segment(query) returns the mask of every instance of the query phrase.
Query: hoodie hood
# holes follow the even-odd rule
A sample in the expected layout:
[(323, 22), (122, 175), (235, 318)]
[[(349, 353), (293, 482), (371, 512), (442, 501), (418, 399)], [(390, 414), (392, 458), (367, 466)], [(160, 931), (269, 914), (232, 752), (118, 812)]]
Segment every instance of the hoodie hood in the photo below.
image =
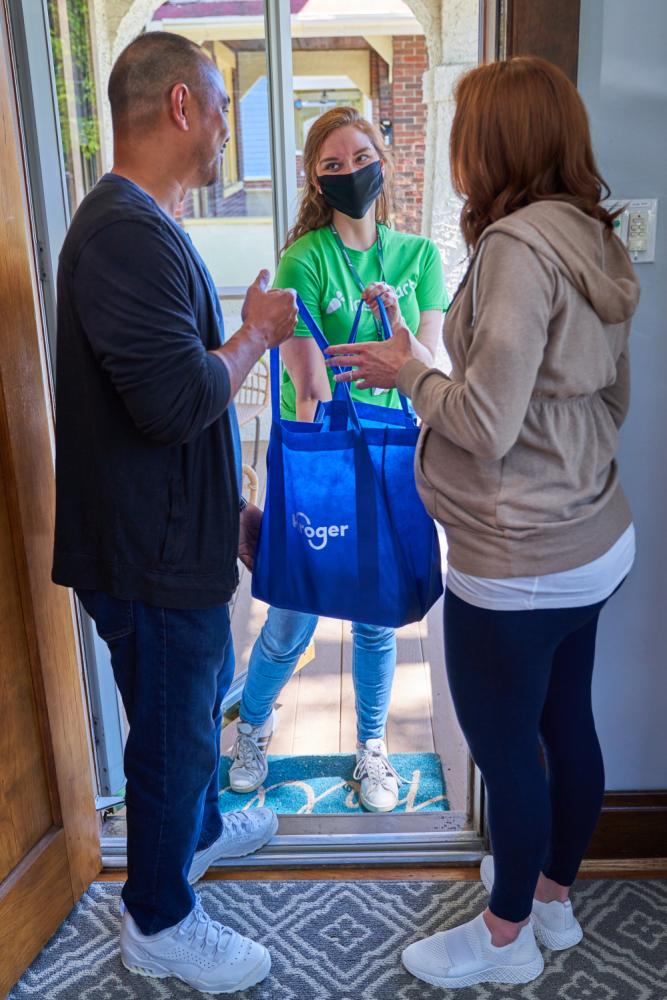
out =
[(485, 230), (480, 245), (494, 232), (502, 232), (522, 241), (553, 263), (588, 301), (602, 322), (612, 324), (624, 323), (634, 314), (639, 298), (640, 286), (626, 250), (616, 234), (608, 235), (605, 226), (569, 203), (554, 200), (535, 202), (494, 223)]

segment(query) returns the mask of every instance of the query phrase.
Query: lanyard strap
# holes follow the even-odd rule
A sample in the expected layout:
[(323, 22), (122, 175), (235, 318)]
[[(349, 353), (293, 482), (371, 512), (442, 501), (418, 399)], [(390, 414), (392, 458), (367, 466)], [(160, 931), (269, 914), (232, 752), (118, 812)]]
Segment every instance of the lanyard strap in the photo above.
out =
[[(361, 293), (366, 287), (350, 257), (348, 250), (345, 246), (335, 226), (332, 221), (330, 228), (336, 243), (355, 282)], [(381, 235), (379, 227), (376, 227), (377, 235), (377, 246), (381, 280), (385, 283), (384, 253)]]
[[(366, 287), (350, 257), (348, 250), (345, 246), (333, 222), (330, 222), (330, 228), (335, 241), (344, 259), (349, 271), (359, 290), (362, 294)], [(378, 259), (380, 266), (380, 277), (383, 282), (386, 282), (383, 244), (379, 226), (376, 226)], [(373, 315), (377, 335), (379, 340), (385, 336), (381, 322)]]

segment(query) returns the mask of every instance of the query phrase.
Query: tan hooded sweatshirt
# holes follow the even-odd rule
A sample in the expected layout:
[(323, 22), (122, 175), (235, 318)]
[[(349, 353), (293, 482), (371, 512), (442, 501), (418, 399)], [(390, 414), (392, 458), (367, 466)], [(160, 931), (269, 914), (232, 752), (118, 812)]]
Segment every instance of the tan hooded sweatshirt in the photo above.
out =
[(618, 431), (627, 413), (629, 394), (628, 337), (640, 287), (626, 251), (616, 236), (608, 237), (602, 224), (565, 202), (547, 201), (532, 204), (490, 226), (484, 233), (467, 276), (446, 317), (444, 338), (453, 367), (451, 377), (414, 359), (405, 364), (397, 377), (400, 390), (410, 397), (423, 423), (416, 459), (416, 482), (427, 509), (446, 529), (450, 564), (463, 573), (494, 578), (547, 574), (578, 567), (606, 553), (631, 522), (631, 513), (619, 482), (616, 461)]

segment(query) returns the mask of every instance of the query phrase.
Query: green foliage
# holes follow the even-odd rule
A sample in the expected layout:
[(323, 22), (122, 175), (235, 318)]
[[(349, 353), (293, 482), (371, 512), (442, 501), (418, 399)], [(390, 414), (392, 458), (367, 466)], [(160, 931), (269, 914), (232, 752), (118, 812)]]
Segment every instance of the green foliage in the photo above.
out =
[(69, 121), (64, 65), (64, 58), (72, 60), (70, 69), (74, 82), (74, 93), (81, 155), (85, 161), (92, 161), (101, 148), (98, 125), (88, 5), (88, 0), (67, 0), (66, 6), (69, 35), (69, 53), (64, 50), (57, 0), (49, 0), (48, 7), (52, 48), (56, 80), (56, 92), (60, 119), (63, 148), (66, 159), (71, 161), (72, 145)]
[(66, 163), (71, 160), (71, 139), (67, 109), (67, 100), (63, 64), (63, 49), (60, 31), (56, 0), (49, 0), (48, 9), (52, 52), (55, 72), (56, 92), (61, 130), (61, 139)]

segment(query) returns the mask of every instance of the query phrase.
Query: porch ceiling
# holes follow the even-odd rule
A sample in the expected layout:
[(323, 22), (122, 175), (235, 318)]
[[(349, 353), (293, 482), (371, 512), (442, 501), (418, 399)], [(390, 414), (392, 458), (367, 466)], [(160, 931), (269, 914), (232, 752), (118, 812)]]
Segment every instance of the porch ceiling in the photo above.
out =
[[(374, 0), (306, 0), (302, 7), (291, 15), (292, 37), (386, 36), (423, 34), (423, 28), (403, 0), (384, 0), (381, 4)], [(187, 34), (191, 39), (200, 43), (212, 39), (237, 40), (263, 37), (265, 28), (263, 14), (260, 5), (253, 5), (250, 9), (253, 13), (240, 13), (240, 4), (198, 2), (194, 3), (164, 4), (157, 10), (153, 20), (148, 26), (149, 30), (164, 30)]]

